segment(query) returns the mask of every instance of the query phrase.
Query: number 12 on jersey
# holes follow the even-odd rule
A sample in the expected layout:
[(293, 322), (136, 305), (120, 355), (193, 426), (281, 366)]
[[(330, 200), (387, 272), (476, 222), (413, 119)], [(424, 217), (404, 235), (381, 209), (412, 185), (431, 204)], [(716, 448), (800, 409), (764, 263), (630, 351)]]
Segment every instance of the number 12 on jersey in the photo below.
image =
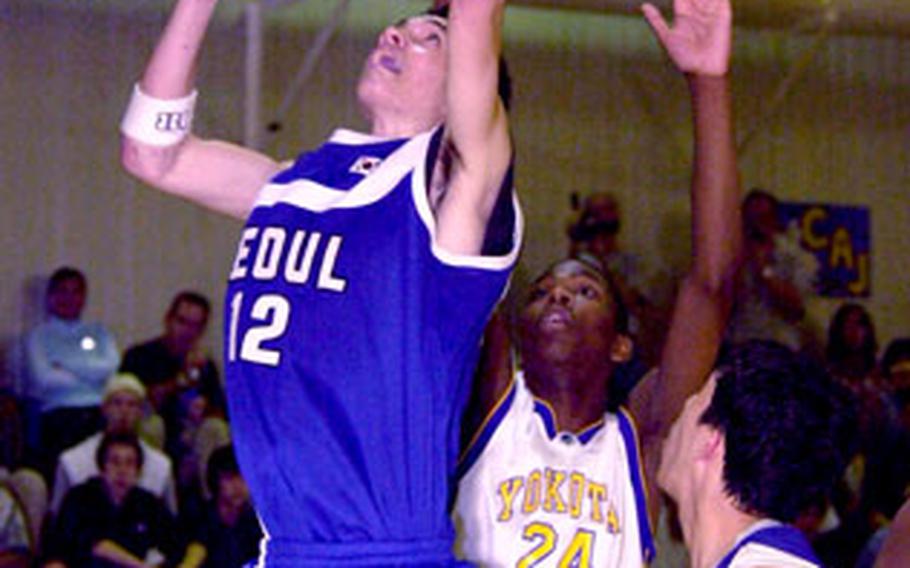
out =
[(241, 311), (244, 307), (244, 292), (235, 292), (230, 301), (230, 310), (228, 346), (228, 361), (233, 362), (239, 360), (271, 366), (278, 366), (281, 359), (281, 351), (267, 347), (264, 343), (282, 336), (286, 331), (290, 318), (290, 304), (287, 299), (278, 294), (265, 294), (256, 298), (250, 311), (249, 323), (243, 331), (239, 329)]

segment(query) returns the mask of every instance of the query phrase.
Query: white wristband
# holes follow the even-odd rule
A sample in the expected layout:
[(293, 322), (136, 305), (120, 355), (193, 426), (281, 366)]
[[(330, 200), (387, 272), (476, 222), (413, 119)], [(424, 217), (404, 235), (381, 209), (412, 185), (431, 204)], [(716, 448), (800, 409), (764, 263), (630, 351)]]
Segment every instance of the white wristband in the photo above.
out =
[(155, 146), (167, 146), (177, 144), (187, 136), (191, 129), (197, 93), (194, 89), (188, 96), (177, 99), (160, 99), (144, 94), (137, 83), (134, 87), (131, 99), (120, 125), (120, 130), (124, 135), (143, 143)]

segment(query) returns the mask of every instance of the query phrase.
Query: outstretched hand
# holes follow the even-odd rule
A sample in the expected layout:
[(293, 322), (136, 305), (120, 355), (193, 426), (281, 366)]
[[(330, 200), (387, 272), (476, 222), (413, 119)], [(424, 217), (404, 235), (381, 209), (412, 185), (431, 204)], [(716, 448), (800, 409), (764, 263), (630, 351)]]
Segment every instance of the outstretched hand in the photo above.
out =
[(642, 4), (642, 10), (646, 19), (661, 43), (677, 67), (684, 73), (713, 76), (721, 76), (727, 74), (731, 50), (732, 22), (731, 0), (674, 0), (674, 15), (671, 27), (655, 6), (649, 3)]

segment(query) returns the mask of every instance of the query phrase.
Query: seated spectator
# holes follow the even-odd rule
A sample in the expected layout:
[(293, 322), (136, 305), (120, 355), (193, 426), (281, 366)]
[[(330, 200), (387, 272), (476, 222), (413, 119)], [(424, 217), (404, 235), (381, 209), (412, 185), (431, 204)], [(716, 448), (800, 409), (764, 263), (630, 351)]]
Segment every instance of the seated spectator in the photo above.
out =
[(134, 374), (145, 384), (153, 409), (164, 418), (166, 436), (165, 449), (178, 465), (187, 450), (186, 438), (182, 436), (185, 425), (198, 423), (206, 416), (224, 417), (225, 411), (225, 400), (215, 363), (200, 344), (209, 319), (210, 303), (203, 295), (190, 291), (182, 291), (174, 298), (164, 319), (164, 330), (161, 336), (129, 348), (124, 355), (121, 372)]
[[(105, 434), (136, 434), (146, 400), (145, 387), (131, 374), (117, 374), (109, 382), (105, 389), (102, 411), (105, 421), (105, 428), (62, 453), (58, 462), (54, 485), (51, 512), (57, 514), (67, 492), (73, 487), (83, 483), (100, 474), (94, 457)], [(172, 513), (177, 515), (177, 498), (171, 460), (163, 453), (140, 439), (144, 457), (144, 463), (137, 482), (138, 486), (163, 499)]]
[(798, 239), (781, 227), (778, 199), (762, 189), (752, 189), (744, 199), (742, 208), (744, 239), (744, 264), (737, 283), (734, 310), (727, 334), (728, 342), (740, 343), (753, 339), (775, 340), (795, 350), (803, 349), (805, 343), (801, 323), (805, 314), (805, 300), (811, 292), (818, 265), (814, 256), (801, 248)]
[(29, 566), (32, 558), (32, 541), (25, 512), (14, 492), (6, 483), (0, 482), (0, 568), (25, 568)]
[(826, 348), (826, 359), (829, 370), (834, 377), (848, 384), (870, 381), (876, 368), (878, 347), (874, 323), (870, 315), (861, 305), (854, 303), (844, 303), (835, 313), (831, 320), (828, 330), (828, 340)]
[(136, 484), (143, 465), (143, 450), (135, 434), (113, 433), (104, 436), (96, 453), (96, 462), (101, 475), (71, 489), (65, 497), (59, 515), (53, 524), (46, 542), (47, 565), (54, 568), (90, 566), (144, 566), (173, 565), (180, 553), (174, 519), (161, 500)]
[(892, 341), (886, 349), (881, 361), (882, 374), (886, 389), (891, 393), (896, 394), (905, 391), (910, 393), (910, 338), (900, 338)]
[(190, 523), (195, 529), (195, 535), (191, 541), (181, 568), (239, 568), (257, 557), (259, 550), (259, 544), (263, 534), (259, 523), (250, 501), (247, 485), (241, 476), (232, 446), (222, 446), (213, 452), (208, 462), (207, 483), (213, 498), (207, 504), (202, 518)]
[(30, 332), (26, 339), (28, 374), (27, 395), (38, 403), (40, 415), (40, 448), (42, 473), (48, 478), (52, 472), (55, 460), (61, 451), (90, 435), (101, 427), (100, 404), (105, 383), (116, 369), (119, 362), (119, 353), (112, 335), (101, 323), (84, 323), (81, 318), (87, 295), (87, 280), (78, 269), (63, 267), (54, 272), (49, 281), (46, 294), (46, 307), (48, 319)]

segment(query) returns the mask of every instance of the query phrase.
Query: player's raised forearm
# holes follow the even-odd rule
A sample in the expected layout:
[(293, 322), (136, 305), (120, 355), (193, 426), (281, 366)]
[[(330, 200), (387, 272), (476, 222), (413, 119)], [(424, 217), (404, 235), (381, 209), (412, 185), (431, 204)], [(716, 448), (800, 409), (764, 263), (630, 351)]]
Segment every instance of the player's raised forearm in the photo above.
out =
[(731, 283), (741, 257), (741, 243), (740, 186), (736, 158), (730, 89), (727, 77), (692, 74), (687, 76), (691, 93), (694, 130), (694, 162), (692, 176), (692, 197), (693, 261), (690, 273), (694, 280), (711, 292), (729, 298)]
[[(217, 0), (178, 0), (137, 85), (138, 90), (152, 100), (171, 101), (187, 97), (192, 92), (197, 57), (209, 22), (217, 4)], [(136, 135), (142, 130), (122, 127), (121, 150), (121, 162), (127, 171), (149, 184), (167, 190), (176, 186), (166, 178), (176, 164), (183, 143), (194, 140), (190, 137), (179, 140), (153, 140)], [(192, 108), (188, 113), (191, 121)], [(140, 95), (134, 92), (133, 99)]]
[(144, 92), (152, 96), (166, 99), (182, 97), (190, 93), (193, 87), (195, 66), (207, 27), (219, 0), (179, 0), (175, 7), (143, 74), (140, 85)]
[(453, 141), (460, 144), (459, 152), (462, 156), (485, 155), (484, 151), (474, 149), (472, 142), (486, 143), (494, 129), (505, 127), (504, 112), (498, 96), (497, 87), (501, 46), (501, 33), (505, 4), (504, 0), (454, 0), (450, 5), (449, 28), (450, 48), (448, 58), (448, 80), (447, 87), (448, 125)]
[(501, 45), (501, 30), (505, 6), (505, 0), (455, 0), (450, 4), (447, 97), (447, 143), (450, 149), (451, 167), (447, 192), (437, 212), (439, 227), (438, 237), (440, 244), (452, 252), (470, 254), (479, 253), (485, 229), (511, 158), (512, 149), (506, 113), (498, 94), (499, 64)]

